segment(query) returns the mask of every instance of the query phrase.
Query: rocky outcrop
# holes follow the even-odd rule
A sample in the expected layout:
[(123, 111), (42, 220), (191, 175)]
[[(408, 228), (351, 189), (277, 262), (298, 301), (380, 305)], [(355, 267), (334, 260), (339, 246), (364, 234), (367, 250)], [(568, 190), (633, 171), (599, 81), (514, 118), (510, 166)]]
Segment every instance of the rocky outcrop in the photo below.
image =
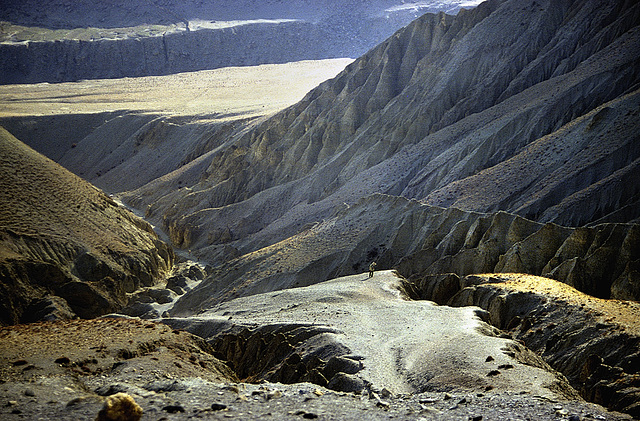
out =
[[(637, 417), (640, 415), (640, 401), (638, 373), (640, 358), (640, 331), (637, 316), (640, 306), (635, 302), (596, 299), (550, 279), (511, 274), (493, 274), (458, 278), (452, 275), (445, 277), (426, 277), (415, 283), (407, 282), (406, 287), (414, 296), (454, 306), (478, 306), (488, 311), (490, 323), (495, 326), (506, 331), (515, 338), (524, 341), (527, 347), (543, 357), (550, 365), (564, 374), (585, 399)], [(441, 293), (446, 278), (447, 296)]]
[[(217, 303), (241, 296), (309, 285), (339, 276), (365, 272), (372, 261), (376, 261), (380, 270), (394, 268), (404, 277), (416, 282), (431, 276), (451, 273), (461, 276), (480, 273), (503, 272), (518, 272), (550, 277), (573, 286), (586, 293), (603, 298), (638, 299), (639, 226), (635, 224), (603, 224), (592, 227), (570, 228), (548, 223), (543, 225), (509, 213), (484, 214), (426, 205), (419, 202), (386, 195), (372, 195), (307, 229), (273, 245), (234, 258), (212, 269), (210, 276), (178, 300), (174, 311), (186, 314), (209, 308)], [(446, 286), (450, 281), (446, 276), (438, 282), (442, 296), (450, 296)], [(268, 233), (255, 233), (254, 242)], [(317, 203), (314, 208), (322, 209), (323, 203)], [(296, 210), (304, 215), (304, 208)], [(213, 247), (211, 253), (221, 251)]]
[(150, 286), (162, 279), (173, 263), (173, 250), (160, 241), (149, 225), (118, 205), (108, 196), (48, 159), (36, 153), (1, 128), (0, 159), (2, 179), (0, 219), (2, 227), (0, 231), (0, 287), (2, 291), (2, 301), (0, 307), (0, 323), (9, 324), (30, 320), (34, 314), (24, 314), (26, 310), (42, 308), (41, 300), (47, 296), (55, 296), (52, 302), (55, 308), (44, 313), (45, 318), (49, 316), (65, 318), (76, 316), (88, 318), (119, 310), (127, 301), (126, 294), (141, 286)]
[[(429, 276), (442, 277), (440, 274), (453, 273), (462, 276), (479, 273), (501, 272), (506, 273), (524, 273), (552, 278), (573, 286), (579, 290), (596, 297), (638, 300), (638, 263), (640, 258), (637, 254), (640, 228), (638, 224), (604, 224), (586, 228), (567, 228), (552, 224), (539, 224), (514, 215), (499, 213), (468, 220), (459, 221), (448, 229), (441, 226), (441, 234), (430, 237), (431, 243), (427, 242), (422, 249), (403, 258), (397, 265), (399, 272), (411, 279), (419, 279)], [(446, 285), (451, 281), (445, 277), (436, 283)]]

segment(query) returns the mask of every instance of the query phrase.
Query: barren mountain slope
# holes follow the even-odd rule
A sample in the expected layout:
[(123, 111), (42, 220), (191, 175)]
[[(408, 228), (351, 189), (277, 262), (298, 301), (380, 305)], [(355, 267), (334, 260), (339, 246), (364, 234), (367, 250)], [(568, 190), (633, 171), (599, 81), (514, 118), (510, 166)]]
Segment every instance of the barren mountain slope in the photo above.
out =
[(150, 218), (166, 229), (176, 246), (203, 250), (202, 256), (215, 262), (220, 247), (234, 246), (242, 254), (273, 244), (299, 232), (308, 223), (330, 217), (337, 210), (369, 194), (380, 192), (424, 200), (428, 203), (483, 212), (501, 210), (516, 212), (529, 218), (575, 226), (600, 221), (628, 222), (638, 219), (638, 120), (637, 116), (640, 31), (637, 26), (640, 4), (591, 0), (565, 1), (554, 2), (490, 1), (454, 17), (441, 14), (423, 16), (347, 67), (341, 74), (310, 92), (305, 99), (256, 127), (232, 137), (200, 162), (200, 182), (176, 191), (174, 187), (184, 174), (179, 172), (122, 196), (128, 204), (147, 211)]
[(117, 310), (126, 302), (125, 294), (141, 286), (155, 284), (173, 265), (173, 250), (160, 241), (149, 225), (118, 205), (108, 196), (47, 158), (34, 151), (0, 128), (0, 172), (2, 187), (0, 191), (0, 287), (2, 291), (0, 307), (0, 324), (17, 323), (22, 317), (38, 319), (36, 313), (51, 304), (67, 311), (66, 316), (93, 317)]
[[(554, 278), (595, 297), (640, 300), (640, 279), (637, 274), (640, 263), (640, 224), (604, 224), (586, 228), (567, 228), (552, 224), (540, 224), (509, 213), (486, 214), (434, 207), (394, 196), (372, 195), (341, 211), (337, 215), (273, 245), (237, 257), (215, 268), (207, 279), (179, 299), (173, 310), (174, 315), (193, 314), (234, 298), (272, 291), (309, 285), (337, 277), (365, 271), (371, 261), (376, 261), (379, 269), (397, 268), (402, 275), (413, 281), (432, 275), (451, 273), (460, 276), (490, 272), (526, 273)], [(228, 246), (217, 251), (230, 258), (235, 252)], [(438, 287), (446, 291), (446, 281)]]

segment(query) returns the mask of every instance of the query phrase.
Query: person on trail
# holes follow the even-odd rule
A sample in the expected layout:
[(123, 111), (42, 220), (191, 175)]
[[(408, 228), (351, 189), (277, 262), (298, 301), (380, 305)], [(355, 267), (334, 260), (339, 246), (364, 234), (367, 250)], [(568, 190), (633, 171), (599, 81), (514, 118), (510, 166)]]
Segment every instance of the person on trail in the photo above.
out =
[(373, 277), (376, 264), (376, 262), (372, 262), (369, 266), (369, 278)]

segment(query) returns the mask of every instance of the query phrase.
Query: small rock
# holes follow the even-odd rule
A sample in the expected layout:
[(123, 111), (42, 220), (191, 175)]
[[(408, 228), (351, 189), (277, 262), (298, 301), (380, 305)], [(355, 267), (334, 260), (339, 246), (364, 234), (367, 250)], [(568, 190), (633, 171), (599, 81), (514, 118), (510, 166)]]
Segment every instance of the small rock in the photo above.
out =
[(492, 370), (486, 375), (489, 377), (495, 376), (501, 374), (500, 371), (496, 370)]
[(326, 378), (329, 379), (333, 378), (336, 374), (340, 372), (348, 374), (354, 374), (361, 370), (362, 366), (360, 362), (349, 358), (341, 357), (331, 357), (327, 362), (323, 370), (323, 373)]
[(103, 407), (99, 412), (96, 421), (140, 421), (143, 412), (142, 409), (134, 400), (130, 395), (123, 393), (117, 393), (117, 394), (110, 396), (106, 399)]
[(576, 414), (573, 414), (568, 417), (568, 421), (581, 421), (581, 417), (580, 416)]
[(485, 362), (489, 362), (494, 361), (494, 358), (492, 356), (488, 356), (485, 361)]
[(380, 396), (383, 398), (389, 398), (393, 396), (393, 394), (390, 390), (385, 387), (380, 392)]
[(305, 410), (300, 410), (293, 413), (295, 415), (302, 416), (302, 418), (307, 419), (314, 419), (318, 418), (318, 415), (314, 413), (303, 411)]
[(358, 377), (353, 375), (340, 372), (335, 375), (328, 384), (328, 388), (336, 391), (347, 392), (360, 392), (364, 389), (365, 385), (363, 380)]
[(33, 397), (35, 396), (35, 392), (31, 389), (27, 389), (24, 391), (24, 395), (27, 396)]
[(215, 403), (211, 404), (211, 409), (214, 411), (218, 411), (222, 410), (227, 409), (227, 405), (226, 405), (222, 403), (213, 402)]
[(444, 396), (443, 400), (444, 398), (444, 400), (448, 400), (452, 398), (452, 395), (448, 394), (450, 393), (445, 393)]
[(185, 408), (182, 406), (178, 404), (174, 405), (169, 405), (162, 408), (163, 411), (170, 413), (183, 413), (185, 412)]
[(376, 405), (377, 406), (384, 409), (389, 409), (390, 405), (388, 402), (380, 400), (377, 400)]
[(483, 417), (482, 415), (479, 415), (475, 416), (469, 416), (469, 420), (472, 421), (480, 421), (484, 418)]
[(267, 393), (266, 398), (268, 400), (278, 398), (283, 396), (282, 392), (279, 390), (275, 390)]

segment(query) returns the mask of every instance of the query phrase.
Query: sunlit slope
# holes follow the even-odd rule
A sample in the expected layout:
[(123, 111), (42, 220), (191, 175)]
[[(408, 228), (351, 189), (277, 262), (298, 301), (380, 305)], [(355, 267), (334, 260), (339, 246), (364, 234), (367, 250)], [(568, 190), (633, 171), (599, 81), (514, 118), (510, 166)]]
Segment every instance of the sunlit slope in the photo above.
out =
[(94, 316), (115, 310), (126, 302), (125, 293), (143, 285), (151, 285), (158, 281), (173, 263), (173, 251), (159, 241), (149, 225), (118, 205), (105, 194), (52, 161), (29, 148), (3, 129), (0, 129), (0, 171), (2, 187), (0, 191), (0, 287), (3, 291), (0, 309), (0, 323), (16, 323), (32, 301), (50, 295), (62, 297), (76, 314), (83, 317)]

